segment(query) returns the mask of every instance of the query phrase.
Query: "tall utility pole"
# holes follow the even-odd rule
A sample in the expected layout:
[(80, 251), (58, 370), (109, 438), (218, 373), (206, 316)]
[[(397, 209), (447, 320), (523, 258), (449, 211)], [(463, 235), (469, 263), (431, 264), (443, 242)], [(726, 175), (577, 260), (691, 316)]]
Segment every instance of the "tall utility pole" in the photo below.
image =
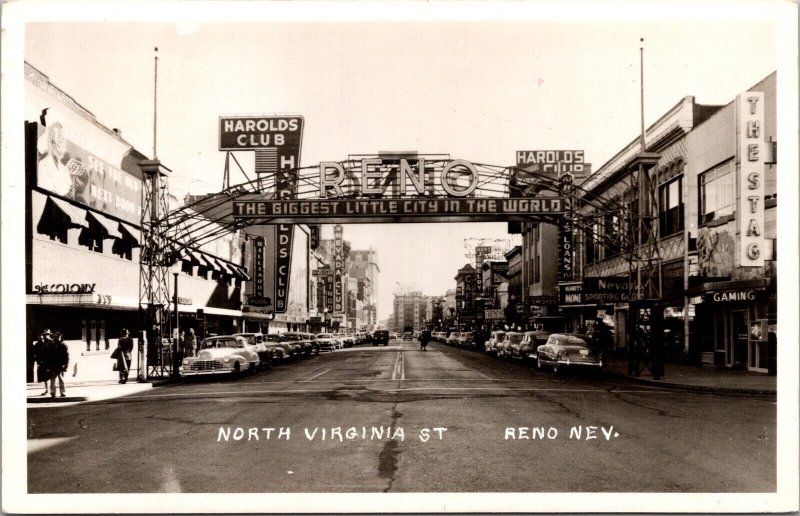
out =
[[(141, 231), (142, 229), (142, 244), (140, 250), (139, 298), (140, 318), (141, 325), (139, 363), (139, 380), (143, 381), (154, 376), (160, 377), (169, 374), (172, 365), (163, 347), (164, 338), (170, 336), (170, 300), (168, 278), (170, 259), (170, 247), (166, 232), (160, 219), (168, 213), (168, 178), (171, 171), (162, 165), (156, 157), (157, 97), (157, 79), (158, 59), (157, 54), (154, 58), (153, 150), (153, 159), (138, 163), (143, 175)], [(146, 351), (143, 345), (142, 336), (147, 343)]]
[(636, 259), (628, 260), (632, 267), (635, 263), (635, 271), (631, 271), (632, 281), (635, 276), (634, 287), (630, 289), (628, 345), (629, 357), (629, 374), (639, 376), (644, 369), (649, 369), (654, 378), (659, 379), (663, 374), (663, 359), (662, 355), (663, 339), (662, 322), (663, 318), (661, 261), (660, 248), (658, 178), (651, 178), (651, 171), (656, 172), (657, 163), (661, 159), (659, 154), (647, 151), (645, 137), (644, 114), (644, 99), (643, 46), (640, 46), (640, 122), (641, 126), (640, 151), (628, 165), (629, 174), (636, 174), (637, 210), (635, 244)]

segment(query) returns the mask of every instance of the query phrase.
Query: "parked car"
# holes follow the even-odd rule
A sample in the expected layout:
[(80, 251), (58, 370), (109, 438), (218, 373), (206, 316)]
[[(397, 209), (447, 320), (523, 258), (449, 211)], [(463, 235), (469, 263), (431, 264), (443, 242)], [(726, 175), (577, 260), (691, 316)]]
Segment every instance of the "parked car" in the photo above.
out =
[(311, 333), (302, 333), (304, 340), (308, 342), (311, 346), (311, 352), (316, 355), (318, 355), (320, 351), (318, 346), (315, 341), (315, 335)]
[(460, 336), (460, 332), (453, 332), (447, 337), (446, 342), (446, 344), (451, 345), (457, 345)]
[(459, 335), (458, 342), (458, 346), (468, 348), (472, 347), (473, 343), (473, 332), (463, 332)]
[(511, 357), (511, 346), (515, 344), (519, 345), (524, 335), (520, 332), (507, 332), (503, 340), (497, 346), (497, 356), (504, 357)]
[(184, 358), (179, 368), (179, 372), (182, 377), (187, 376), (222, 374), (236, 374), (246, 371), (254, 372), (260, 363), (258, 354), (255, 350), (255, 346), (249, 345), (244, 337), (229, 335), (225, 336), (217, 336), (205, 339), (200, 343), (197, 356)]
[(517, 344), (511, 344), (511, 354), (512, 358), (517, 358), (525, 360), (530, 359), (535, 360), (538, 347), (545, 344), (551, 334), (550, 332), (542, 331), (529, 331), (524, 332), (522, 340)]
[(281, 334), (286, 340), (291, 349), (291, 353), (293, 357), (298, 357), (302, 356), (305, 352), (305, 343), (300, 335), (296, 333), (292, 332), (287, 332)]
[(376, 330), (373, 334), (373, 346), (383, 345), (387, 347), (389, 342), (390, 336), (390, 332), (387, 330)]
[(260, 333), (237, 333), (233, 336), (240, 336), (246, 339), (249, 345), (253, 346), (259, 357), (260, 365), (270, 367), (273, 359), (273, 350), (266, 346), (264, 334)]
[(306, 335), (300, 332), (287, 332), (283, 334), (291, 344), (298, 343), (301, 345), (300, 352), (301, 355), (309, 356), (313, 353), (314, 347), (312, 341), (306, 338)]
[(266, 334), (264, 344), (269, 348), (273, 350), (273, 361), (284, 362), (290, 358), (291, 358), (293, 346), (291, 346), (283, 335), (277, 334)]
[(603, 366), (603, 358), (601, 350), (591, 345), (591, 338), (583, 334), (562, 333), (550, 335), (546, 343), (537, 347), (537, 367), (541, 368), (545, 366), (551, 367), (555, 373), (567, 367), (579, 366), (593, 368), (601, 370)]
[(330, 351), (332, 352), (338, 348), (338, 345), (332, 333), (320, 333), (315, 336), (315, 341), (319, 347), (320, 351)]
[(490, 336), (485, 345), (485, 351), (490, 354), (497, 354), (497, 345), (504, 340), (506, 331), (492, 331)]

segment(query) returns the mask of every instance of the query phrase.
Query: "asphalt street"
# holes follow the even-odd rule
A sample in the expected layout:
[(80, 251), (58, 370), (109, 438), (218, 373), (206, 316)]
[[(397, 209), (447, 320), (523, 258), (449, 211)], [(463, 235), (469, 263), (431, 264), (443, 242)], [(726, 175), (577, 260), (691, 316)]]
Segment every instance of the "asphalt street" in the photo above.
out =
[(558, 374), (433, 342), (424, 353), (415, 342), (393, 340), (388, 347), (360, 346), (308, 358), (239, 378), (201, 378), (158, 387), (136, 395), (66, 406), (29, 406), (28, 411), (28, 484), (30, 493), (195, 492), (276, 493), (280, 492), (769, 492), (776, 490), (776, 409), (775, 398), (683, 392), (638, 385), (619, 378), (577, 373)]

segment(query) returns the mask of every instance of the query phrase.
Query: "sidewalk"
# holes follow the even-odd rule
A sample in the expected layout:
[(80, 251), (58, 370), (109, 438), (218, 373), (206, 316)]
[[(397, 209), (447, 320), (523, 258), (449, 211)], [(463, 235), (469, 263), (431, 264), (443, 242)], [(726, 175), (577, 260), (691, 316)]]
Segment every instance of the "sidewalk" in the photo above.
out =
[(776, 376), (742, 370), (735, 370), (717, 367), (701, 367), (669, 363), (664, 364), (664, 374), (660, 380), (653, 379), (652, 375), (648, 370), (644, 370), (640, 377), (628, 376), (628, 357), (610, 357), (606, 363), (606, 372), (636, 382), (668, 388), (702, 392), (711, 392), (735, 394), (768, 395), (777, 395)]
[(147, 391), (158, 386), (173, 382), (173, 379), (156, 380), (148, 382), (138, 383), (135, 378), (131, 378), (126, 384), (119, 384), (117, 380), (92, 381), (69, 383), (65, 385), (65, 397), (61, 397), (57, 388), (56, 397), (51, 397), (50, 392), (43, 396), (44, 389), (42, 383), (27, 383), (27, 404), (44, 404), (56, 406), (66, 404), (105, 400), (118, 398)]

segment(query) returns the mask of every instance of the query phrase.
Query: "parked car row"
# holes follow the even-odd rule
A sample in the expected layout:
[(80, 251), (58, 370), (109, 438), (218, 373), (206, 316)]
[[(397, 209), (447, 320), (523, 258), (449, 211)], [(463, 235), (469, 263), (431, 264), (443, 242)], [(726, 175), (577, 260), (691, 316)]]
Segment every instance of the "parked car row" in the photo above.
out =
[(502, 358), (520, 360), (536, 365), (540, 369), (548, 368), (556, 372), (569, 367), (587, 367), (601, 370), (604, 363), (602, 350), (595, 339), (585, 334), (571, 333), (553, 333), (541, 330), (531, 331), (510, 331), (498, 330), (492, 332), (487, 336), (471, 332), (432, 332), (432, 340), (454, 346), (475, 349), (482, 349), (485, 353)]
[(586, 366), (598, 369), (603, 367), (603, 352), (589, 335), (573, 333), (552, 333), (545, 331), (538, 330), (521, 332), (511, 331), (494, 331), (486, 342), (484, 352), (501, 358), (518, 359), (535, 363), (538, 369), (550, 368), (555, 372), (567, 367), (577, 366), (582, 367)]
[(219, 374), (236, 374), (246, 372), (255, 372), (261, 367), (269, 367), (277, 363), (285, 363), (291, 360), (317, 355), (322, 351), (332, 351), (368, 342), (370, 338), (367, 333), (325, 333), (315, 334), (300, 332), (288, 332), (277, 334), (265, 334), (251, 332), (209, 337), (205, 339), (199, 344), (196, 356), (184, 358), (179, 368), (180, 375), (184, 377), (191, 376)]

